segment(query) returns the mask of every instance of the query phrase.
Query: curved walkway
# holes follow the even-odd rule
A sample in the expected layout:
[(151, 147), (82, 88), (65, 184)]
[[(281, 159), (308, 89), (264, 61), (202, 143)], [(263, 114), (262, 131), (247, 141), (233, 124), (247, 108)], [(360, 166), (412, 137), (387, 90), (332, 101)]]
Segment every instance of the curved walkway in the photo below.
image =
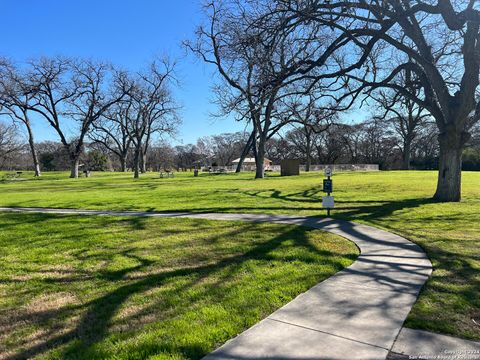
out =
[(62, 214), (199, 218), (215, 220), (236, 220), (300, 225), (322, 230), (339, 235), (352, 241), (359, 247), (361, 254), (352, 265), (313, 287), (267, 317), (205, 357), (206, 360), (227, 359), (258, 359), (262, 358), (281, 359), (366, 359), (379, 360), (387, 357), (421, 288), (431, 273), (431, 264), (421, 248), (400, 236), (368, 226), (333, 219), (303, 216), (252, 214), (207, 213), (202, 214), (184, 213), (166, 213), (127, 211), (109, 211), (33, 208), (0, 208), (0, 211), (19, 212), (36, 212)]

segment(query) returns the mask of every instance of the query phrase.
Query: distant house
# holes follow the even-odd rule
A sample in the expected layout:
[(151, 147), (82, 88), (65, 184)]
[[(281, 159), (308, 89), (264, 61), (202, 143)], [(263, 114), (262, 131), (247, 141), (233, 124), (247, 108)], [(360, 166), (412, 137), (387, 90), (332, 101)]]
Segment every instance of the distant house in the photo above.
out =
[[(243, 164), (244, 167), (255, 167), (256, 163), (255, 158), (245, 158)], [(264, 158), (264, 167), (265, 169), (269, 169), (269, 168), (273, 163), (272, 161), (266, 158)], [(235, 166), (237, 166), (240, 161), (240, 158), (233, 160), (232, 163)]]

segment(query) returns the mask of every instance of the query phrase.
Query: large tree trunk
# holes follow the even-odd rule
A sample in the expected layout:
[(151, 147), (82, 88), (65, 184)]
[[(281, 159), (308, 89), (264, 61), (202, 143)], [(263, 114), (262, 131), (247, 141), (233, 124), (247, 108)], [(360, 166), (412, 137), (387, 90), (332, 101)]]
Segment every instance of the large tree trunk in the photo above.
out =
[(265, 173), (264, 170), (265, 148), (265, 143), (266, 139), (260, 138), (257, 146), (256, 146), (254, 150), (255, 155), (256, 171), (255, 178), (257, 179), (264, 178)]
[(449, 131), (439, 135), (440, 154), (439, 155), (439, 169), (437, 187), (434, 197), (435, 200), (445, 202), (457, 202), (461, 200), (461, 177), (462, 153), (466, 137), (467, 134), (458, 133), (458, 132)]
[(305, 171), (308, 172), (310, 171), (311, 159), (311, 140), (309, 136), (307, 134), (306, 139), (306, 164)]
[(71, 158), (71, 169), (70, 178), (78, 178), (79, 176), (79, 165), (80, 155), (78, 154), (76, 155), (71, 155), (70, 160)]
[(141, 150), (138, 148), (136, 148), (134, 152), (134, 178), (139, 178), (140, 171), (141, 166), (140, 162), (141, 156)]
[(29, 122), (25, 122), (25, 125), (27, 129), (28, 135), (28, 140), (31, 153), (34, 166), (34, 170), (35, 172), (34, 176), (36, 177), (40, 177), (41, 175), (40, 164), (38, 158), (38, 157), (35, 146), (34, 137), (31, 127)]
[(119, 156), (119, 157), (121, 168), (121, 172), (126, 172), (127, 170), (127, 157), (126, 155), (123, 155)]
[(403, 160), (402, 168), (405, 170), (410, 170), (411, 149), (411, 141), (407, 140), (404, 143), (403, 156), (402, 160)]
[(144, 154), (142, 150), (141, 155), (140, 161), (141, 167), (141, 173), (146, 173), (147, 171), (146, 163), (147, 161), (147, 156), (145, 152)]

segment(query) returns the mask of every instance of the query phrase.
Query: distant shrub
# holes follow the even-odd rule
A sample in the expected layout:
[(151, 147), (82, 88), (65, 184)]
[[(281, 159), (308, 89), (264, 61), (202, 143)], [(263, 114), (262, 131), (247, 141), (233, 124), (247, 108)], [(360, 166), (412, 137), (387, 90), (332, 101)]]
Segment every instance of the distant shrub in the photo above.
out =
[(86, 156), (84, 164), (85, 169), (87, 169), (93, 171), (107, 171), (109, 170), (108, 161), (109, 161), (108, 156), (97, 150), (92, 150), (87, 153)]
[(480, 148), (468, 148), (463, 152), (462, 169), (462, 170), (471, 171), (480, 171)]

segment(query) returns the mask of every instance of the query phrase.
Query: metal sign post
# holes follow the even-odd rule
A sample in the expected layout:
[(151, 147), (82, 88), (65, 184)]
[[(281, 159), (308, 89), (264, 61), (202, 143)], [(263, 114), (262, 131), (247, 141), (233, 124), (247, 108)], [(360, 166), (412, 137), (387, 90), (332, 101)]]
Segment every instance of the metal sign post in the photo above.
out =
[(323, 192), (327, 193), (327, 196), (323, 196), (322, 199), (322, 206), (327, 209), (327, 216), (330, 216), (330, 212), (333, 207), (334, 209), (334, 197), (330, 195), (333, 191), (333, 183), (331, 178), (332, 174), (332, 170), (330, 167), (326, 167), (325, 170), (325, 175), (328, 178), (323, 180)]

